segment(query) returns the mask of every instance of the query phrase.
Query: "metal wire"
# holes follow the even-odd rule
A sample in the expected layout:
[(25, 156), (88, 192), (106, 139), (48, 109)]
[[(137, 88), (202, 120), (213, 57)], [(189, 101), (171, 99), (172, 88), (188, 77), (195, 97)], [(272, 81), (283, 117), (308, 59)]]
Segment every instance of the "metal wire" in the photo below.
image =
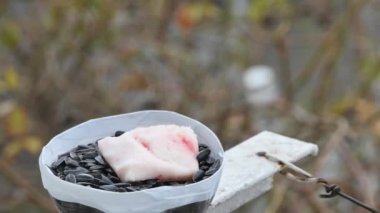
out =
[(320, 185), (325, 188), (325, 193), (320, 195), (321, 198), (331, 198), (339, 196), (365, 209), (372, 213), (379, 213), (379, 211), (343, 192), (340, 187), (334, 184), (329, 184), (325, 179), (317, 177), (313, 177), (311, 174), (291, 163), (284, 160), (282, 160), (275, 156), (269, 154), (265, 152), (257, 152), (256, 154), (261, 157), (263, 157), (279, 165), (280, 167), (280, 171), (279, 173), (294, 181), (305, 183), (316, 183)]

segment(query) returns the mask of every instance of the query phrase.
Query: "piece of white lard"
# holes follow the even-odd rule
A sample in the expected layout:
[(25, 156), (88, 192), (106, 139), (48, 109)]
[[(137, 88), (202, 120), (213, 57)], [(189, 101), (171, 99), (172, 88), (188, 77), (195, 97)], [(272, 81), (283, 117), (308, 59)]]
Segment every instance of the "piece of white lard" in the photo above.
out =
[(99, 150), (108, 163), (113, 169), (121, 180), (125, 182), (132, 181), (140, 181), (150, 179), (157, 179), (161, 181), (181, 181), (190, 180), (193, 175), (199, 169), (196, 157), (199, 151), (197, 137), (193, 130), (189, 127), (173, 125), (155, 125), (157, 126), (143, 127), (136, 128), (125, 133), (118, 137), (107, 137), (98, 141)]

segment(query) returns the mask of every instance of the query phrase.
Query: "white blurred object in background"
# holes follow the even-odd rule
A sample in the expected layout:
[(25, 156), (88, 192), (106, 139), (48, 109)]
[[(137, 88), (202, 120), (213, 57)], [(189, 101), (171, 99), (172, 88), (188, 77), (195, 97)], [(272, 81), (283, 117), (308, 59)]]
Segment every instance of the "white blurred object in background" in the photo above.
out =
[(276, 76), (274, 71), (271, 67), (263, 65), (258, 65), (250, 68), (246, 71), (243, 77), (243, 81), (246, 92), (246, 96), (247, 100), (251, 105), (261, 107), (270, 105), (275, 103), (279, 100), (280, 96), (276, 80)]
[(377, 105), (380, 105), (380, 79), (376, 79), (371, 86), (371, 91), (373, 95), (374, 100)]

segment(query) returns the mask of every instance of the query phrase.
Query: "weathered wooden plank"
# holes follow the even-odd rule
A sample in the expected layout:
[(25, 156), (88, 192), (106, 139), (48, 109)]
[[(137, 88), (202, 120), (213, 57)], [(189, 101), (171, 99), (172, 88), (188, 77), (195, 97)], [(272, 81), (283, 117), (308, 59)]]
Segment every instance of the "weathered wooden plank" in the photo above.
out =
[(276, 164), (256, 155), (257, 152), (264, 151), (268, 153), (290, 162), (296, 162), (308, 156), (317, 154), (319, 148), (314, 144), (308, 143), (280, 135), (271, 132), (265, 131), (237, 145), (229, 150), (225, 154), (225, 163), (222, 177), (216, 194), (212, 202), (208, 212), (213, 213), (218, 213), (231, 212), (249, 201), (254, 199), (272, 188), (272, 178), (275, 173), (279, 171), (279, 166)]

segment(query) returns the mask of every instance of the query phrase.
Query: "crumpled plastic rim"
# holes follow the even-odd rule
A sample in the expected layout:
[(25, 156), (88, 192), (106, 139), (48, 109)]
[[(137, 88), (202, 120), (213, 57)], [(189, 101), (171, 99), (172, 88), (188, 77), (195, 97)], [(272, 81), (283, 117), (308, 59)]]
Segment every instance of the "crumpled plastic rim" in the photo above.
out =
[[(156, 110), (142, 111), (93, 119), (73, 127), (59, 134), (50, 140), (48, 144), (43, 148), (39, 159), (39, 163), (43, 185), (52, 197), (61, 201), (72, 202), (81, 204), (98, 209), (105, 212), (140, 212), (162, 212), (169, 209), (197, 202), (210, 200), (215, 193), (222, 173), (224, 151), (217, 136), (207, 127), (200, 122), (175, 112)], [(198, 136), (199, 143), (206, 143), (210, 148), (214, 157), (220, 159), (221, 165), (218, 171), (210, 177), (206, 179), (196, 183), (180, 186), (165, 186), (134, 192), (112, 192), (95, 189), (74, 184), (64, 181), (54, 175), (48, 166), (57, 158), (58, 154), (64, 153), (77, 145), (91, 143), (103, 137), (111, 135), (117, 130), (128, 130), (140, 126), (156, 125), (157, 124), (173, 124), (189, 126), (195, 131)]]

